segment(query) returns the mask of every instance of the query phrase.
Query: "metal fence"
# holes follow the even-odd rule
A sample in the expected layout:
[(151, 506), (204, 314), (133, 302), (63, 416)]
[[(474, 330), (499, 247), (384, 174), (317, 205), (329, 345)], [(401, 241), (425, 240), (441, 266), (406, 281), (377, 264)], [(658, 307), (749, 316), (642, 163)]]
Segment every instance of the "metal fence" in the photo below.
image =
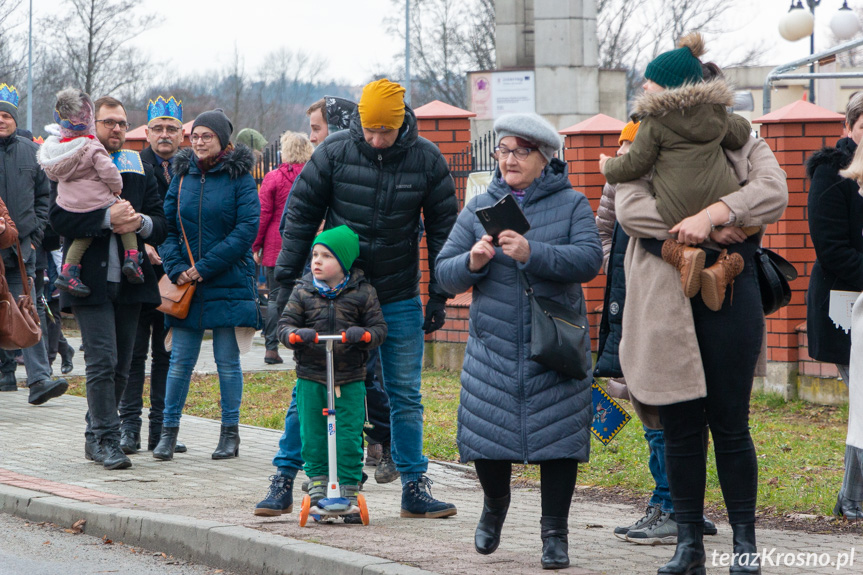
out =
[(263, 149), (260, 157), (252, 170), (253, 175), (259, 187), (265, 175), (279, 166), (281, 162), (280, 153), (280, 140), (276, 139), (275, 141), (269, 144)]
[(465, 151), (451, 156), (449, 160), (450, 171), (455, 181), (456, 192), (460, 205), (464, 206), (465, 193), (467, 185), (467, 178), (471, 173), (481, 171), (491, 171), (495, 169), (497, 163), (493, 156), (496, 139), (495, 133), (491, 131), (471, 143)]

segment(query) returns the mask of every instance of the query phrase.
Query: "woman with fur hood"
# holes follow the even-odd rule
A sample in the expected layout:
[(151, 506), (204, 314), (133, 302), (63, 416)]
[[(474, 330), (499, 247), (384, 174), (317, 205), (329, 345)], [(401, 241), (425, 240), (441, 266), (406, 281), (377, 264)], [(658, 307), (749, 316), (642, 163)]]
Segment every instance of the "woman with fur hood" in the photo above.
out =
[(243, 375), (240, 363), (240, 349), (248, 350), (254, 332), (262, 326), (256, 295), (255, 270), (251, 250), (258, 231), (260, 208), (256, 185), (250, 171), (255, 162), (250, 148), (240, 145), (235, 148), (229, 138), (234, 127), (222, 110), (217, 109), (200, 114), (194, 122), (191, 137), (192, 148), (180, 150), (174, 158), (174, 177), (165, 199), (165, 212), (168, 225), (168, 238), (159, 248), (166, 274), (176, 285), (197, 282), (187, 317), (183, 319), (166, 316), (171, 348), (171, 359), (167, 378), (163, 429), (153, 456), (161, 460), (173, 459), (182, 411), (188, 393), (192, 372), (198, 357), (205, 330), (212, 330), (214, 356), (218, 367), (221, 401), (221, 435), (212, 459), (237, 457), (239, 442), (238, 425), (243, 386)]
[[(614, 158), (600, 157), (600, 169), (611, 184), (634, 180), (653, 172), (653, 187), (657, 202), (657, 208), (674, 235), (678, 222), (703, 210), (724, 196), (740, 188), (722, 149), (738, 150), (747, 142), (751, 130), (748, 121), (725, 110), (733, 104), (733, 91), (721, 77), (704, 83), (700, 57), (705, 49), (700, 33), (692, 33), (681, 39), (678, 49), (660, 55), (649, 64), (645, 72), (644, 94), (634, 102), (634, 117), (641, 119), (640, 129), (628, 154)], [(680, 270), (683, 291), (688, 298), (694, 297), (704, 285), (703, 299), (710, 309), (717, 311), (721, 308), (727, 286), (742, 269), (745, 257), (738, 253), (722, 254), (713, 268), (702, 271), (705, 259), (704, 250), (670, 240), (663, 244), (657, 241), (653, 246), (655, 253)]]
[[(66, 211), (76, 213), (87, 213), (104, 209), (117, 201), (123, 186), (120, 174), (103, 145), (95, 136), (94, 106), (88, 94), (73, 88), (66, 88), (58, 93), (54, 113), (55, 125), (45, 127), (51, 133), (39, 150), (37, 157), (48, 177), (57, 182), (57, 204)], [(90, 288), (81, 282), (81, 260), (94, 238), (78, 238), (73, 240), (67, 251), (65, 260), (55, 283), (56, 287), (77, 297), (87, 297), (90, 293)], [(129, 232), (121, 235), (124, 251), (123, 273), (131, 284), (144, 284), (144, 275), (140, 265), (136, 233)]]

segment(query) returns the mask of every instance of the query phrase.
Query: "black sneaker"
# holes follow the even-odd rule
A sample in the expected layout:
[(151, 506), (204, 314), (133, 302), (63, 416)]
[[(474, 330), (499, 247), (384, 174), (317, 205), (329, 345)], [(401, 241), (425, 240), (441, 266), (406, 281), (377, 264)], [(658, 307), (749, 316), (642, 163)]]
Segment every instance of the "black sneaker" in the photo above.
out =
[(56, 380), (45, 380), (33, 383), (29, 387), (29, 395), (28, 402), (33, 405), (41, 405), (51, 399), (62, 395), (68, 390), (68, 382), (61, 378)]
[(660, 512), (660, 507), (649, 505), (646, 509), (645, 515), (634, 523), (628, 526), (619, 526), (614, 529), (614, 535), (621, 539), (626, 540), (626, 536), (629, 531), (640, 529), (652, 521)]
[(291, 513), (293, 500), (292, 492), (293, 478), (279, 474), (270, 476), (271, 485), (265, 499), (258, 503), (254, 511), (254, 515), (259, 516), (278, 516), (284, 513)]
[(421, 476), (419, 480), (406, 483), (403, 487), (400, 516), (404, 518), (440, 518), (458, 514), (454, 504), (441, 502), (432, 497), (430, 487), (433, 483), (427, 476)]

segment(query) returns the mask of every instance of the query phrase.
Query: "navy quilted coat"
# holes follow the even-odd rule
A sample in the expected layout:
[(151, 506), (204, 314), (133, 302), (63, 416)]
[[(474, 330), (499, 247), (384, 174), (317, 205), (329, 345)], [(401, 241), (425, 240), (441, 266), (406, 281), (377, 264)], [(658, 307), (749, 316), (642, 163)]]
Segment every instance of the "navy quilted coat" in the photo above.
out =
[[(457, 441), (462, 462), (487, 459), (532, 463), (561, 458), (587, 461), (589, 457), (592, 378), (576, 381), (527, 359), (531, 334), (529, 301), (516, 267), (522, 268), (536, 293), (586, 312), (580, 283), (595, 278), (602, 264), (602, 250), (592, 211), (585, 196), (571, 188), (564, 163), (554, 158), (541, 176), (525, 192), (522, 208), (532, 227), (525, 235), (532, 255), (524, 265), (504, 255), (499, 247), (489, 265), (474, 274), (468, 268), (469, 250), (485, 233), (475, 214), (476, 209), (492, 205), (510, 191), (497, 171), (487, 193), (474, 197), (462, 211), (437, 261), (438, 280), (443, 289), (459, 294), (473, 287), (469, 332), (462, 373)], [(590, 340), (586, 332), (581, 352), (590, 356)]]
[[(180, 150), (174, 158), (174, 175), (165, 200), (165, 212), (168, 223), (168, 238), (159, 248), (166, 274), (175, 282), (180, 274), (191, 266), (177, 215), (182, 216), (182, 224), (195, 259), (195, 265), (202, 278), (195, 291), (188, 316), (182, 320), (166, 315), (166, 325), (194, 329), (210, 329), (218, 327), (261, 327), (262, 323), (257, 303), (254, 264), (250, 248), (258, 233), (260, 207), (256, 184), (250, 172), (255, 159), (247, 147), (239, 145), (203, 176), (190, 148)], [(178, 215), (178, 193), (180, 197), (180, 210)]]

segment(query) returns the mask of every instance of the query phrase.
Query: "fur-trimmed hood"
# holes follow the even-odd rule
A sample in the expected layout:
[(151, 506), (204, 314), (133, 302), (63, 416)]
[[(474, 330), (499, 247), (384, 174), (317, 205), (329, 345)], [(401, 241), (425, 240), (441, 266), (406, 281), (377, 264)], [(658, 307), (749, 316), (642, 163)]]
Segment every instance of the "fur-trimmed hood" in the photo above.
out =
[(814, 176), (817, 169), (822, 166), (826, 166), (835, 172), (847, 168), (854, 156), (857, 146), (852, 139), (847, 137), (839, 140), (836, 147), (826, 147), (812, 154), (806, 162), (806, 171), (807, 177), (811, 180)]
[(673, 111), (682, 111), (705, 104), (729, 107), (734, 104), (734, 93), (728, 83), (720, 79), (716, 79), (711, 81), (692, 84), (686, 84), (678, 88), (670, 89), (657, 93), (645, 92), (636, 99), (633, 104), (633, 115), (638, 117), (651, 116), (662, 117)]
[[(250, 173), (255, 164), (255, 157), (251, 149), (244, 145), (238, 144), (226, 154), (223, 158), (211, 171), (227, 170), (230, 179), (235, 180), (246, 174)], [(173, 168), (176, 176), (200, 173), (195, 157), (191, 148), (181, 148), (173, 158)]]

